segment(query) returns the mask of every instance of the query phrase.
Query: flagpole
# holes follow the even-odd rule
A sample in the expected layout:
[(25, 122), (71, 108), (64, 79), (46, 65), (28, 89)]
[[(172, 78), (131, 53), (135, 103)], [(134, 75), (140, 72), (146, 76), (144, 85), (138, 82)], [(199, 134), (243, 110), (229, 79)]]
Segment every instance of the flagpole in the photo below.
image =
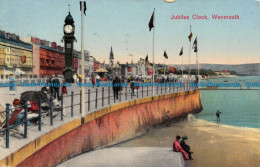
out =
[(197, 64), (198, 76), (198, 78), (200, 74), (199, 71), (199, 66), (198, 53), (197, 55), (198, 50), (196, 53), (197, 60)]
[[(191, 44), (191, 39), (190, 41), (189, 54), (189, 79), (190, 77), (190, 56)], [(191, 24), (190, 26), (190, 35), (191, 33)]]
[[(81, 83), (82, 81), (84, 84), (85, 79), (84, 68), (84, 12), (83, 14), (84, 8), (84, 1), (82, 1), (81, 6), (81, 62), (82, 60), (81, 65), (82, 79)], [(82, 93), (81, 91), (81, 109), (82, 113), (81, 117), (83, 118), (85, 114), (85, 87), (82, 86), (81, 89)]]
[[(154, 34), (155, 32), (154, 31), (155, 27), (153, 27), (153, 71), (152, 82), (154, 82), (154, 75), (155, 71), (154, 66), (155, 65), (154, 62)], [(154, 87), (152, 83), (152, 95), (154, 95)], [(155, 22), (155, 17), (154, 15), (153, 22), (154, 24)], [(155, 9), (154, 7), (154, 11), (155, 13)]]
[(164, 76), (165, 74), (165, 64), (166, 58), (164, 56)]
[(183, 61), (183, 55), (181, 55), (182, 57), (182, 84), (183, 82), (183, 68), (184, 70)]

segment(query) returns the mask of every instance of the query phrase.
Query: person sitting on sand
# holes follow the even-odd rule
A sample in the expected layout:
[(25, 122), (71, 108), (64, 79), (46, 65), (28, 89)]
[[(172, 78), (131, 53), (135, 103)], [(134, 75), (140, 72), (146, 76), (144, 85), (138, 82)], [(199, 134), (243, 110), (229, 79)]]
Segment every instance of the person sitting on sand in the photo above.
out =
[(220, 112), (222, 114), (218, 109), (216, 113), (217, 121), (218, 122), (220, 122)]
[(183, 149), (180, 144), (180, 139), (182, 138), (178, 135), (177, 137), (176, 135), (176, 139), (173, 144), (173, 151), (177, 152), (181, 152), (183, 156), (184, 160), (188, 160), (189, 159), (187, 154)]
[(183, 136), (181, 141), (180, 144), (181, 146), (188, 155), (189, 159), (192, 160), (193, 160), (191, 156), (191, 154), (194, 152), (191, 152), (190, 146), (185, 143), (185, 139), (186, 140), (189, 138), (187, 136)]

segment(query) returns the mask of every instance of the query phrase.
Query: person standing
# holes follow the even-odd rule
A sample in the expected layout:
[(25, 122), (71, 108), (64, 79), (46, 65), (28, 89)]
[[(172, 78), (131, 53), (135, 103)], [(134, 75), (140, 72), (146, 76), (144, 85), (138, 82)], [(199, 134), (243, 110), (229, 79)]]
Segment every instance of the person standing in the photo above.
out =
[(95, 85), (96, 84), (94, 74), (92, 77), (92, 82), (93, 88)]
[(13, 73), (10, 73), (9, 81), (10, 83), (9, 87), (10, 85), (9, 91), (10, 89), (10, 94), (13, 95), (15, 95), (15, 93), (17, 90), (17, 88), (15, 84), (15, 76), (14, 78)]
[(73, 76), (73, 81), (74, 79), (73, 83), (74, 82), (76, 86), (77, 84), (77, 75), (75, 74)]
[(52, 80), (52, 76), (50, 76), (48, 82), (50, 85), (50, 87), (49, 85), (51, 95), (53, 96), (53, 89)]
[(100, 77), (97, 73), (96, 78), (97, 87), (99, 87)]
[(133, 81), (132, 80), (130, 84), (131, 90), (132, 97), (133, 96), (135, 96), (135, 91), (134, 93), (135, 86), (135, 82)]
[(216, 113), (217, 121), (219, 124), (220, 120), (220, 114), (222, 114), (222, 111), (221, 113), (218, 109)]
[(65, 80), (63, 82), (62, 89), (61, 90), (63, 94), (67, 94), (67, 90)]
[(176, 136), (176, 139), (173, 144), (173, 151), (177, 152), (181, 152), (183, 156), (184, 160), (188, 160), (189, 159), (187, 154), (183, 149), (180, 144), (180, 141), (181, 137), (180, 136)]
[(120, 81), (118, 77), (116, 77), (113, 81), (113, 86), (112, 84), (113, 87), (114, 99), (118, 99), (118, 93), (120, 89)]
[(52, 82), (54, 87), (54, 97), (56, 100), (56, 97), (59, 98), (59, 94), (60, 82), (57, 76), (57, 74), (56, 74)]

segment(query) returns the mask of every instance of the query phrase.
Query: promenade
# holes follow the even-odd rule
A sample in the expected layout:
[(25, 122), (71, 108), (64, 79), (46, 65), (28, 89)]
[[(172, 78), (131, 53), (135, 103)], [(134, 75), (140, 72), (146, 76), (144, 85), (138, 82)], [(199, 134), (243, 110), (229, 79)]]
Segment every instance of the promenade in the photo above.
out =
[[(53, 125), (50, 125), (50, 117), (42, 118), (42, 126), (41, 131), (38, 130), (38, 126), (28, 126), (28, 133), (27, 138), (15, 133), (11, 132), (10, 135), (10, 148), (5, 148), (5, 137), (4, 133), (0, 134), (0, 149), (1, 153), (0, 155), (0, 159), (2, 159), (39, 137), (62, 125), (75, 119), (81, 117), (80, 110), (80, 88), (76, 84), (72, 84), (72, 87), (67, 87), (68, 94), (64, 96), (64, 102), (65, 106), (64, 111), (63, 121), (61, 121), (61, 114), (59, 114), (53, 118)], [(86, 91), (85, 100), (85, 115), (86, 115), (100, 109), (111, 105), (144, 97), (148, 97), (153, 95), (153, 87), (141, 87), (136, 91), (135, 96), (132, 96), (130, 92), (130, 84), (128, 87), (124, 87), (119, 95), (119, 99), (114, 99), (112, 87), (85, 87), (85, 93)], [(5, 103), (12, 103), (13, 98), (19, 98), (21, 93), (25, 91), (34, 90), (40, 90), (40, 87), (24, 87), (18, 86), (18, 90), (16, 95), (10, 95), (9, 88), (1, 88), (1, 94), (2, 96), (1, 101), (1, 105), (5, 108)], [(154, 95), (157, 95), (173, 93), (186, 91), (189, 89), (186, 82), (185, 87), (154, 87)], [(19, 129), (23, 132), (24, 126), (20, 125)], [(72, 91), (74, 95), (71, 96)], [(90, 92), (88, 95), (88, 91)]]

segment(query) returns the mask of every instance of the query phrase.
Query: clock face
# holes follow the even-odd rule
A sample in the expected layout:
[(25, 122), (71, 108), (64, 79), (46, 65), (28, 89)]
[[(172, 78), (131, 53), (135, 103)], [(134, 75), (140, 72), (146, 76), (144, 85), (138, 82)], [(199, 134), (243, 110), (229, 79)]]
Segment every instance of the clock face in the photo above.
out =
[(64, 28), (65, 33), (72, 33), (73, 31), (73, 27), (70, 25), (66, 25)]

